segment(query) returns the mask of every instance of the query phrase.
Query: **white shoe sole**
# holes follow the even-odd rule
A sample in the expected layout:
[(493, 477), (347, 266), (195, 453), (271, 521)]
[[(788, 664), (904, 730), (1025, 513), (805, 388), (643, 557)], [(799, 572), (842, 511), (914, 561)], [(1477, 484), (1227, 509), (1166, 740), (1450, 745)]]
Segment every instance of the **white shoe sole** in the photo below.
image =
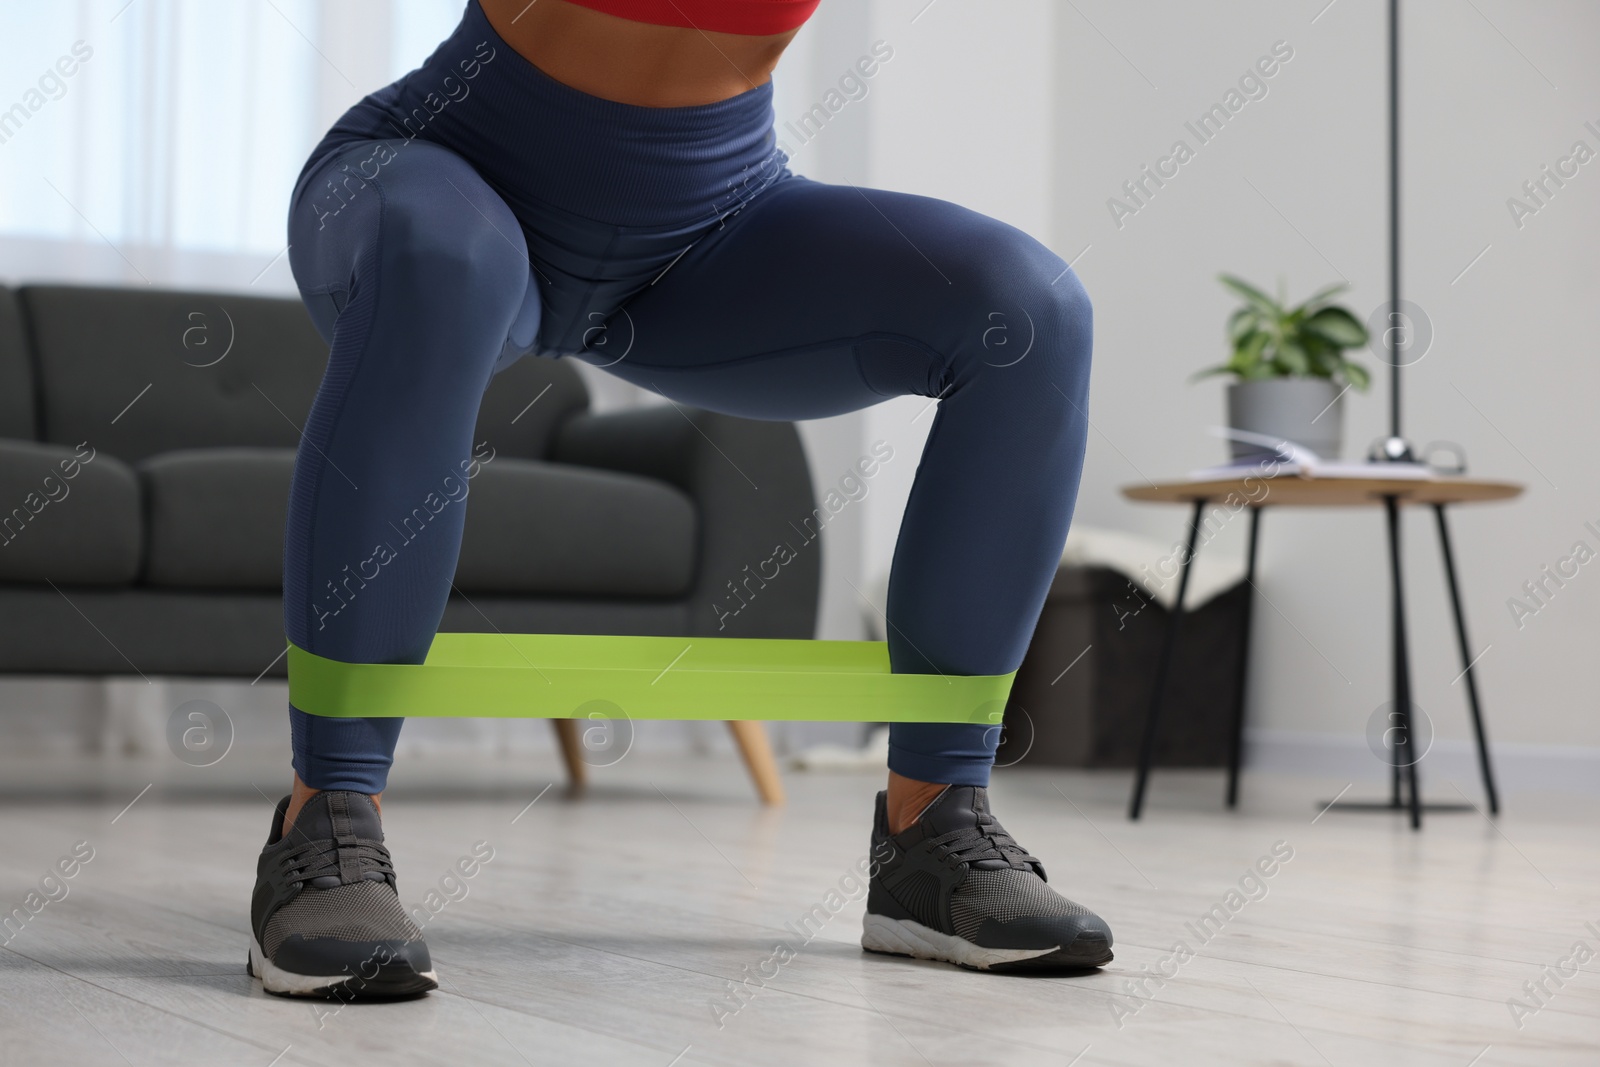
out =
[[(346, 972), (329, 976), (317, 976), (303, 975), (287, 971), (277, 966), (266, 958), (256, 938), (252, 935), (250, 950), (250, 963), (252, 975), (260, 979), (266, 992), (280, 995), (303, 996), (325, 996), (354, 976)], [(437, 986), (437, 976), (435, 971), (419, 972), (420, 977), (430, 980)]]
[(998, 965), (1012, 963), (1048, 955), (1058, 950), (1059, 946), (1029, 949), (1003, 949), (982, 947), (957, 936), (944, 934), (911, 920), (897, 920), (867, 912), (863, 922), (862, 947), (869, 951), (947, 962), (982, 970)]

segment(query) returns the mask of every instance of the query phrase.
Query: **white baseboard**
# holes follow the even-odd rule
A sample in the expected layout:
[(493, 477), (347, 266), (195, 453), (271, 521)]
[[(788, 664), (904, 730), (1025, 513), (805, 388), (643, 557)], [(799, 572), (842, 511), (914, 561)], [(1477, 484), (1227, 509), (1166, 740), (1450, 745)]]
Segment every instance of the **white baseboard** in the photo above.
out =
[[(1363, 737), (1267, 730), (1246, 730), (1245, 764), (1250, 770), (1347, 778), (1359, 781), (1386, 782), (1391, 769), (1368, 749)], [(1588, 746), (1490, 742), (1490, 756), (1497, 787), (1501, 792), (1538, 791), (1600, 794), (1600, 747)], [(1419, 765), (1422, 781), (1454, 781), (1474, 797), (1479, 774), (1475, 744), (1466, 740), (1436, 740)]]

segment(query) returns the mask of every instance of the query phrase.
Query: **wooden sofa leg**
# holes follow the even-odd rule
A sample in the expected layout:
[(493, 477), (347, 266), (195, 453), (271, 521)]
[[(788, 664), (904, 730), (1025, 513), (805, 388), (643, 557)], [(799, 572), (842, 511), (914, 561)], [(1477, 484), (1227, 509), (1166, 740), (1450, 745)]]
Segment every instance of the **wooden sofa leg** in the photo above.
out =
[(729, 721), (728, 726), (763, 803), (776, 806), (785, 804), (785, 796), (779, 772), (763, 722), (757, 721)]
[(556, 733), (563, 760), (569, 776), (569, 789), (578, 790), (585, 786), (587, 765), (582, 758), (582, 743), (580, 733), (580, 723), (572, 719), (551, 719), (551, 723)]

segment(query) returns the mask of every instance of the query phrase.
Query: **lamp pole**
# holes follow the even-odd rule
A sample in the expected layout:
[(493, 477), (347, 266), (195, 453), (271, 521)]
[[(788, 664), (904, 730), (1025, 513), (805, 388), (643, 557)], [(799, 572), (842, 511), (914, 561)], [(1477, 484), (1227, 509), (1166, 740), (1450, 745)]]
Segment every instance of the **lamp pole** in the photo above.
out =
[(1377, 461), (1412, 462), (1416, 459), (1414, 451), (1402, 433), (1401, 408), (1401, 364), (1402, 334), (1400, 245), (1401, 231), (1400, 206), (1400, 111), (1399, 0), (1388, 0), (1389, 150), (1389, 300), (1385, 331), (1385, 341), (1390, 369), (1390, 435), (1371, 458)]
[[(1399, 0), (1388, 0), (1389, 69), (1389, 257), (1390, 317), (1400, 312), (1400, 208), (1399, 127), (1400, 119), (1399, 96)], [(1391, 367), (1391, 437), (1402, 439), (1401, 414), (1401, 380), (1399, 360), (1399, 332), (1392, 320), (1387, 338)]]

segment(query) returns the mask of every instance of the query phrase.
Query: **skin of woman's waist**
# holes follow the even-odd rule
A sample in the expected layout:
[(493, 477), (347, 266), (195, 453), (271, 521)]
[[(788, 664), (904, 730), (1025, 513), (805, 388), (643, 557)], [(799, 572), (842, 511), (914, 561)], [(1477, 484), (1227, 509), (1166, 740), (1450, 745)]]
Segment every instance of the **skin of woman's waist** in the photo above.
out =
[(736, 96), (768, 81), (782, 53), (798, 30), (767, 36), (747, 36), (633, 22), (559, 0), (479, 0), (490, 25), (518, 53), (550, 77), (580, 91), (609, 100), (646, 107), (677, 107), (713, 103)]

